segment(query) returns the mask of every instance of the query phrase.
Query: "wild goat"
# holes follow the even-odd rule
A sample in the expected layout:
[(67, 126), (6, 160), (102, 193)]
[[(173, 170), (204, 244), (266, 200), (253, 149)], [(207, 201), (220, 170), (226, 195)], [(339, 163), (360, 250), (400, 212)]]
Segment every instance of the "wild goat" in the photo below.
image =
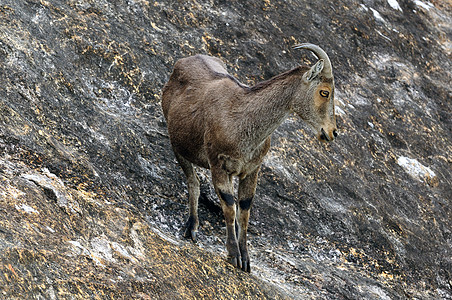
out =
[[(251, 206), (255, 193), (259, 169), (264, 157), (269, 150), (271, 133), (293, 112), (317, 131), (319, 140), (330, 142), (337, 136), (334, 101), (334, 82), (331, 62), (324, 50), (314, 44), (298, 44), (293, 49), (306, 49), (312, 51), (319, 59), (312, 67), (300, 66), (250, 87), (241, 83), (227, 72), (221, 60), (210, 56), (198, 55), (178, 60), (168, 82), (163, 89), (162, 106), (167, 123), (171, 144), (176, 157), (187, 179), (189, 195), (189, 215), (185, 230), (185, 236), (195, 241), (199, 224), (198, 215), (199, 181), (193, 165), (211, 169), (212, 181), (223, 211), (227, 230), (226, 244), (229, 262), (245, 271), (250, 272), (250, 263), (247, 245), (247, 229)], [(233, 176), (239, 176), (238, 201), (235, 200), (233, 188)]]

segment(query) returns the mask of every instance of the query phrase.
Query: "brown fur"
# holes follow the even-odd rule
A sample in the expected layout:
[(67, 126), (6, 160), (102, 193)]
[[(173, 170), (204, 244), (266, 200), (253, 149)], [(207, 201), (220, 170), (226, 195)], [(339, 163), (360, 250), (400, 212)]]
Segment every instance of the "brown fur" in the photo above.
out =
[[(187, 223), (186, 236), (195, 240), (198, 225), (197, 204), (199, 193), (199, 182), (192, 164), (211, 169), (213, 183), (222, 206), (226, 222), (227, 234), (226, 245), (230, 262), (246, 271), (250, 270), (246, 238), (250, 206), (255, 193), (258, 173), (261, 163), (270, 146), (270, 135), (285, 119), (292, 112), (296, 113), (316, 130), (321, 137), (326, 131), (325, 140), (334, 140), (336, 127), (333, 101), (334, 85), (331, 74), (321, 74), (322, 60), (313, 67), (298, 67), (251, 87), (244, 85), (228, 73), (220, 59), (202, 55), (198, 55), (177, 61), (170, 79), (163, 89), (162, 106), (167, 123), (171, 144), (177, 159), (187, 177), (190, 203), (189, 219)], [(239, 176), (238, 210), (234, 199), (232, 176)], [(237, 218), (239, 224), (240, 232), (237, 240), (234, 223)], [(319, 95), (320, 89), (328, 91), (330, 95), (327, 99)]]

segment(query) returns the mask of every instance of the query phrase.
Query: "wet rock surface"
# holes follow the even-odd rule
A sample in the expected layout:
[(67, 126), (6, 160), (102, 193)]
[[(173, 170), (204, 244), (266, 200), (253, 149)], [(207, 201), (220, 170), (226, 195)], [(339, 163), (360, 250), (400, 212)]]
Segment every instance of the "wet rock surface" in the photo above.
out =
[[(240, 298), (305, 299), (452, 299), (451, 132), (451, 39), (452, 9), (449, 1), (344, 1), (313, 4), (308, 1), (24, 1), (0, 0), (0, 298), (91, 299), (115, 298), (148, 299)], [(339, 139), (327, 146), (317, 141), (309, 128), (292, 116), (273, 135), (272, 148), (264, 163), (251, 216), (249, 238), (252, 275), (235, 270), (224, 261), (224, 227), (219, 205), (209, 182), (209, 172), (199, 169), (203, 184), (200, 208), (201, 227), (196, 246), (184, 239), (182, 229), (186, 216), (187, 186), (172, 153), (159, 103), (161, 90), (178, 58), (202, 52), (222, 58), (233, 75), (248, 85), (268, 78), (302, 63), (313, 63), (316, 59), (307, 53), (289, 48), (297, 42), (310, 42), (322, 46), (331, 57), (335, 73)]]

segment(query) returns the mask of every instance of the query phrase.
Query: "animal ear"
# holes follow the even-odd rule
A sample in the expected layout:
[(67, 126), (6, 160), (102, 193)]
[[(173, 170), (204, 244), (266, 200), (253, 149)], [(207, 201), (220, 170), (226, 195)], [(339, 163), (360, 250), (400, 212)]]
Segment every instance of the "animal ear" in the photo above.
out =
[(320, 59), (315, 65), (311, 67), (311, 69), (307, 72), (306, 73), (306, 79), (307, 81), (311, 81), (319, 75), (322, 71), (324, 67), (324, 60), (322, 59)]

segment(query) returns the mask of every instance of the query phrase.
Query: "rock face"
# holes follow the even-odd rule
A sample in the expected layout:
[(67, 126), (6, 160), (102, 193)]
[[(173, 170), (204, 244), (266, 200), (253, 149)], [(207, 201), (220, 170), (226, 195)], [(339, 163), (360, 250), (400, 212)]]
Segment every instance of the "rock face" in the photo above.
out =
[[(281, 299), (452, 299), (452, 171), (451, 59), (452, 13), (451, 1), (351, 0), (314, 4), (310, 1), (180, 1), (0, 0), (0, 298), (88, 299), (119, 298), (142, 299), (205, 299), (258, 298)], [(291, 50), (291, 46), (300, 42), (316, 43), (326, 50), (334, 66), (339, 135), (333, 144), (323, 145), (314, 138), (313, 132), (293, 116), (273, 134), (272, 148), (263, 165), (250, 225), (251, 276), (235, 269), (224, 262), (224, 230), (219, 205), (209, 183), (209, 172), (199, 170), (203, 183), (200, 209), (201, 227), (197, 246), (181, 238), (186, 214), (187, 191), (182, 174), (172, 154), (159, 103), (161, 89), (177, 59), (200, 52), (223, 58), (230, 72), (249, 85), (268, 78), (302, 63), (316, 62), (308, 52)]]

